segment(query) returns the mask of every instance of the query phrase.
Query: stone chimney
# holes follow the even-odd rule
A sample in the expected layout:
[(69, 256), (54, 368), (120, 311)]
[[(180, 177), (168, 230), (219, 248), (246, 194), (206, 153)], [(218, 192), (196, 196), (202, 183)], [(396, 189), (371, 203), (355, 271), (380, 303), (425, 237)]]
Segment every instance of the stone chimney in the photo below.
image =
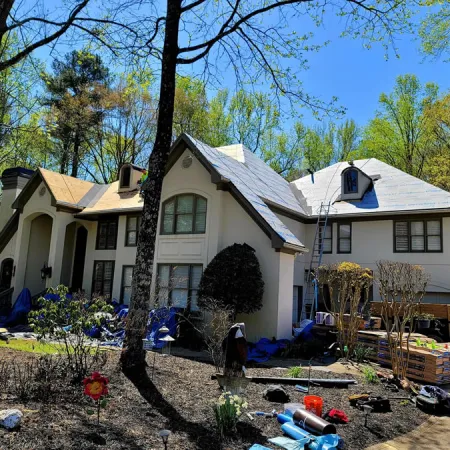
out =
[(12, 208), (12, 204), (30, 179), (34, 172), (32, 170), (18, 167), (4, 170), (0, 179), (2, 184), (2, 192), (0, 210), (0, 232), (4, 226), (12, 215), (14, 211)]

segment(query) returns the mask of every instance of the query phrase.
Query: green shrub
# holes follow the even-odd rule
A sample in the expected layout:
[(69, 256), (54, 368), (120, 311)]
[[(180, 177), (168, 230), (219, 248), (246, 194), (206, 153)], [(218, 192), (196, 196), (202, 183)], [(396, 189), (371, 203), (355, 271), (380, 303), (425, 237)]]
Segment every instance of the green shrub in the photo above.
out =
[(364, 376), (367, 383), (375, 384), (380, 382), (377, 374), (375, 370), (371, 367), (369, 366), (365, 366), (363, 367), (362, 368), (362, 372)]
[(232, 395), (229, 391), (221, 395), (217, 403), (214, 407), (214, 410), (216, 422), (221, 438), (222, 437), (235, 431), (236, 429), (236, 425), (241, 415), (248, 407), (247, 402), (237, 395)]
[(290, 378), (299, 378), (303, 372), (303, 368), (300, 366), (295, 366), (288, 368), (288, 370), (286, 376)]
[(352, 359), (357, 362), (360, 363), (367, 361), (371, 356), (373, 352), (373, 348), (367, 347), (361, 344), (357, 344), (353, 352), (353, 356)]
[(55, 348), (56, 352), (65, 356), (68, 370), (72, 375), (73, 382), (80, 382), (93, 368), (99, 368), (105, 361), (106, 354), (101, 352), (98, 344), (87, 336), (86, 332), (90, 330), (95, 326), (100, 326), (105, 320), (105, 314), (113, 312), (113, 308), (101, 298), (90, 300), (80, 296), (67, 297), (68, 290), (65, 286), (61, 285), (54, 289), (50, 289), (49, 292), (58, 296), (60, 300), (40, 298), (38, 302), (40, 309), (29, 313), (29, 322), (39, 339), (47, 339), (56, 343)]
[(264, 290), (264, 283), (258, 259), (255, 254), (255, 250), (247, 244), (234, 244), (227, 247), (217, 254), (205, 269), (200, 282), (198, 294), (199, 298), (199, 306), (204, 309), (208, 307), (209, 299), (214, 299), (219, 305), (221, 309), (231, 310), (234, 315), (241, 313), (252, 313), (261, 309)]

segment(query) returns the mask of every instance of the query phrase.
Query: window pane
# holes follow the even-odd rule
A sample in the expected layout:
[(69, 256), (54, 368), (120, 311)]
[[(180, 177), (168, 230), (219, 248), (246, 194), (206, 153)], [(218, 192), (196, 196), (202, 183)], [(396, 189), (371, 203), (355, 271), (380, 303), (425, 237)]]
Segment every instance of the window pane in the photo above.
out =
[(186, 289), (175, 289), (172, 291), (171, 298), (171, 305), (177, 308), (187, 308), (188, 290)]
[(196, 212), (199, 213), (206, 213), (207, 206), (207, 202), (206, 199), (199, 197), (197, 197), (197, 203)]
[(199, 285), (201, 279), (202, 273), (202, 266), (192, 266), (191, 269), (191, 278), (190, 283), (191, 289), (197, 289)]
[(127, 245), (132, 246), (136, 245), (137, 243), (137, 232), (135, 231), (129, 231), (127, 235)]
[(351, 240), (346, 238), (344, 239), (340, 239), (340, 252), (350, 252), (351, 250)]
[(102, 295), (109, 298), (112, 290), (112, 282), (109, 280), (108, 280), (104, 282), (103, 286), (103, 290)]
[(174, 199), (170, 201), (166, 203), (165, 202), (164, 209), (164, 213), (167, 214), (174, 214), (175, 210), (174, 208), (175, 206), (175, 199)]
[(427, 221), (427, 232), (428, 236), (440, 236), (441, 232), (441, 225), (440, 221)]
[(332, 240), (330, 239), (324, 239), (323, 244), (323, 252), (327, 253), (331, 253), (332, 251)]
[(195, 290), (191, 291), (190, 302), (190, 310), (193, 311), (199, 311), (198, 303), (198, 299), (197, 292), (198, 291)]
[(323, 236), (327, 239), (331, 239), (332, 237), (332, 227), (331, 225), (327, 225), (325, 229), (325, 236)]
[(128, 305), (130, 304), (131, 294), (131, 287), (125, 287), (123, 290), (123, 296), (122, 301), (123, 303)]
[(97, 262), (98, 263), (95, 263), (94, 274), (94, 278), (97, 282), (98, 281), (103, 279), (103, 263), (101, 262)]
[(104, 277), (105, 280), (111, 280), (113, 276), (113, 263), (112, 261), (108, 261), (103, 264), (105, 264)]
[(136, 231), (137, 229), (137, 217), (129, 217), (127, 222), (128, 228), (126, 228), (130, 231)]
[(345, 192), (348, 193), (353, 193), (358, 191), (358, 172), (355, 170), (348, 170), (345, 175)]
[(114, 249), (116, 246), (116, 223), (114, 222), (110, 222), (108, 227), (107, 246), (108, 249)]
[(396, 239), (396, 251), (404, 252), (408, 251), (409, 247), (408, 238), (407, 236), (397, 236)]
[(166, 233), (171, 233), (173, 229), (173, 225), (174, 217), (173, 215), (165, 215), (164, 217), (163, 228), (163, 232)]
[(339, 232), (339, 237), (342, 238), (350, 238), (351, 234), (351, 226), (348, 224), (344, 224), (346, 225), (340, 225)]
[(408, 223), (406, 222), (396, 222), (395, 225), (395, 234), (398, 236), (407, 236), (408, 234)]
[(195, 231), (198, 233), (204, 233), (206, 228), (206, 213), (197, 213), (196, 216)]
[(124, 268), (123, 276), (123, 280), (122, 282), (124, 287), (131, 286), (132, 282), (133, 272), (134, 267), (128, 266)]
[(428, 246), (427, 250), (432, 251), (441, 251), (441, 240), (440, 236), (429, 236), (427, 240), (428, 244)]
[(424, 222), (420, 221), (415, 221), (417, 222), (411, 222), (411, 235), (413, 236), (417, 235), (421, 236), (424, 235)]
[(189, 266), (185, 265), (178, 265), (173, 267), (172, 274), (173, 280), (171, 280), (174, 288), (185, 288), (187, 289), (189, 285)]
[(108, 224), (106, 223), (99, 223), (98, 236), (98, 246), (97, 248), (101, 249), (105, 249), (106, 247), (107, 234), (108, 228)]
[(179, 215), (177, 216), (176, 227), (176, 232), (179, 233), (187, 233), (192, 232), (193, 228), (193, 215), (191, 214), (187, 214), (185, 215)]
[(168, 287), (169, 285), (170, 270), (170, 266), (168, 265), (159, 265), (158, 268), (158, 283), (160, 287)]
[(193, 208), (194, 196), (192, 195), (179, 195), (177, 199), (177, 214), (182, 214), (191, 213), (193, 212)]
[(425, 248), (425, 240), (424, 236), (412, 236), (411, 241), (411, 250), (414, 251), (423, 251)]

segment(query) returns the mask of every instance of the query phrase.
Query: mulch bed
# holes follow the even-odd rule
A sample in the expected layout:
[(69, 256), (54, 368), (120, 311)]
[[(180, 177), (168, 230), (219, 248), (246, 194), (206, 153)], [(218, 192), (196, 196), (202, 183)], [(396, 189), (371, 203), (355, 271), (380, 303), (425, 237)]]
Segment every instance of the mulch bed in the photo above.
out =
[[(148, 356), (149, 367), (146, 376), (131, 381), (117, 370), (118, 352), (112, 352), (107, 365), (101, 372), (110, 377), (110, 392), (114, 396), (106, 410), (101, 412), (101, 424), (97, 427), (95, 416), (88, 416), (86, 411), (90, 406), (88, 400), (78, 396), (78, 388), (67, 388), (67, 397), (47, 404), (32, 402), (22, 404), (12, 397), (0, 394), (0, 409), (17, 407), (25, 413), (20, 431), (11, 432), (0, 430), (0, 449), (31, 449), (35, 450), (68, 449), (163, 449), (158, 432), (162, 429), (168, 429), (172, 431), (169, 441), (168, 449), (225, 449), (236, 450), (247, 449), (256, 442), (275, 449), (266, 442), (268, 438), (281, 435), (280, 426), (274, 418), (255, 417), (254, 421), (243, 415), (236, 436), (220, 443), (215, 426), (212, 406), (220, 394), (217, 382), (209, 378), (215, 369), (211, 365), (180, 358), (157, 355), (153, 384), (151, 380), (153, 355)], [(349, 406), (348, 394), (369, 392), (380, 395), (388, 395), (382, 385), (369, 385), (359, 378), (359, 384), (348, 389), (336, 389), (312, 387), (310, 393), (324, 398), (324, 412), (332, 408), (343, 409), (350, 419), (350, 424), (337, 426), (338, 432), (344, 440), (346, 449), (362, 449), (412, 430), (429, 417), (411, 404), (401, 406), (399, 400), (391, 400), (392, 412), (370, 415), (368, 428), (364, 427), (364, 417), (362, 412)], [(268, 402), (261, 396), (266, 386), (250, 383), (245, 394), (251, 411), (263, 411), (282, 410), (283, 405)], [(249, 375), (260, 376), (284, 376), (287, 370), (277, 369), (249, 368)], [(18, 361), (32, 357), (28, 354), (6, 350), (1, 352), (0, 358)], [(301, 402), (304, 395), (295, 391), (294, 387), (284, 385), (293, 402)], [(347, 378), (347, 376), (319, 371), (311, 374), (317, 378)], [(404, 396), (402, 392), (388, 396)]]

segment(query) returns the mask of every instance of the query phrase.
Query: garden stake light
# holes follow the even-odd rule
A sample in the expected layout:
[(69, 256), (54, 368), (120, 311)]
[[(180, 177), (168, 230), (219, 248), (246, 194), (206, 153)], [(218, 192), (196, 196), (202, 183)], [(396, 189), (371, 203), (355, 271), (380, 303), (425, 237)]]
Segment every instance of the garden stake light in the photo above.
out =
[(362, 407), (365, 414), (365, 421), (364, 426), (367, 427), (367, 423), (369, 415), (373, 409), (372, 406), (368, 405), (363, 405)]
[(164, 445), (164, 449), (167, 450), (168, 447), (167, 446), (169, 437), (171, 433), (170, 430), (162, 430), (159, 432), (159, 436), (160, 436), (162, 440)]

